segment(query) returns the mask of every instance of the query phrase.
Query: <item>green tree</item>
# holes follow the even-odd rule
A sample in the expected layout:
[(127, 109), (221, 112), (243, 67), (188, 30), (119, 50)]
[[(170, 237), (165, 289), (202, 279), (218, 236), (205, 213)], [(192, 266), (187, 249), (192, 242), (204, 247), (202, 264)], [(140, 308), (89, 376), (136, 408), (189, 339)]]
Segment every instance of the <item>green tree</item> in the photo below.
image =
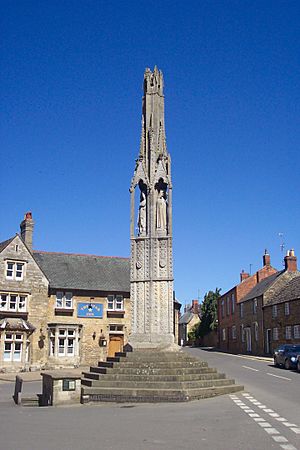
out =
[(198, 338), (202, 337), (206, 335), (217, 328), (217, 308), (218, 298), (220, 297), (220, 293), (221, 289), (216, 287), (215, 291), (210, 291), (205, 294), (203, 302), (201, 306), (201, 321), (198, 326), (195, 332), (196, 337)]

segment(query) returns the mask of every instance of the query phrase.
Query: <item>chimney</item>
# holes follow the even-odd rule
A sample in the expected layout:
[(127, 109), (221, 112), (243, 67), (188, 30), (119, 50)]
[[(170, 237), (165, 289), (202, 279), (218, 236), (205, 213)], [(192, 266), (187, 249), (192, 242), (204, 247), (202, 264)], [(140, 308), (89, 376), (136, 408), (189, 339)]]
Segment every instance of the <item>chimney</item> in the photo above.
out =
[(25, 215), (24, 219), (21, 223), (20, 225), (21, 237), (22, 239), (30, 250), (32, 250), (32, 242), (33, 236), (34, 222), (32, 218), (32, 213), (28, 211)]
[(198, 300), (192, 300), (192, 310), (194, 314), (199, 314), (199, 307)]
[(241, 282), (248, 278), (250, 276), (249, 273), (245, 273), (243, 269), (240, 274), (240, 280)]
[(268, 253), (267, 249), (265, 249), (265, 252), (263, 256), (263, 266), (270, 266), (270, 255)]
[(285, 266), (285, 270), (291, 272), (296, 272), (297, 270), (297, 258), (294, 253), (294, 249), (292, 249), (288, 251), (287, 254), (284, 259)]

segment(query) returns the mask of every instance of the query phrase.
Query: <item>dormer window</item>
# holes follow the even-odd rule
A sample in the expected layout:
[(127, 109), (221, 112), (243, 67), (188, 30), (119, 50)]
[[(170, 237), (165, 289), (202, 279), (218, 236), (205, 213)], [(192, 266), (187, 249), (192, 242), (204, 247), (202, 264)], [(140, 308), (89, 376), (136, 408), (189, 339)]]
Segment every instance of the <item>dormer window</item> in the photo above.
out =
[(73, 303), (72, 292), (66, 292), (58, 291), (56, 294), (56, 308), (67, 309), (72, 309), (73, 307)]
[(107, 309), (111, 311), (122, 311), (124, 310), (124, 306), (123, 297), (122, 295), (108, 295), (108, 304)]
[(25, 263), (21, 262), (6, 261), (6, 278), (12, 280), (23, 280), (24, 274)]

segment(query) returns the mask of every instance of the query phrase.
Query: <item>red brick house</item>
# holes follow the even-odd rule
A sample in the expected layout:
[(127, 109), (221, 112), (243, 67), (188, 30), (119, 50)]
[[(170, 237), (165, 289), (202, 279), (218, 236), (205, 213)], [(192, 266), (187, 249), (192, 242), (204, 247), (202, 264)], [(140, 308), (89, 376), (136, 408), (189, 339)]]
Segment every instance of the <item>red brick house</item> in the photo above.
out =
[(270, 265), (270, 256), (266, 250), (263, 259), (263, 267), (251, 276), (243, 271), (240, 275), (240, 283), (229, 290), (218, 299), (218, 318), (219, 340), (219, 347), (221, 350), (233, 353), (240, 353), (242, 350), (242, 342), (244, 334), (243, 328), (240, 320), (243, 315), (243, 307), (240, 307), (241, 300), (258, 284), (272, 275), (277, 273), (277, 270)]

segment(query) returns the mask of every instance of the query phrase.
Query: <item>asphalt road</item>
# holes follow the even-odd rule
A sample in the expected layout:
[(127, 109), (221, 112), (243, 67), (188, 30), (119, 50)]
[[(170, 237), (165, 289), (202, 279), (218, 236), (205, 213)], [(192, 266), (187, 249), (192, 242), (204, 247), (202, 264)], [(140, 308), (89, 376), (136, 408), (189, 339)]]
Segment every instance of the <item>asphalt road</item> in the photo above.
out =
[[(13, 383), (0, 382), (0, 450), (53, 450), (59, 448), (65, 450), (93, 449), (134, 450), (152, 450), (156, 449), (169, 450), (193, 449), (210, 450), (267, 450), (271, 449), (300, 450), (300, 401), (300, 374), (277, 369), (265, 362), (246, 359), (234, 356), (208, 352), (198, 349), (187, 349), (192, 353), (208, 361), (210, 366), (215, 367), (245, 385), (245, 391), (231, 396), (224, 396), (181, 404), (138, 405), (102, 404), (96, 406), (52, 407), (43, 408), (33, 407), (17, 407), (12, 403)], [(24, 394), (40, 392), (41, 386), (39, 382), (26, 382), (24, 386)], [(273, 375), (285, 377), (279, 379)]]

